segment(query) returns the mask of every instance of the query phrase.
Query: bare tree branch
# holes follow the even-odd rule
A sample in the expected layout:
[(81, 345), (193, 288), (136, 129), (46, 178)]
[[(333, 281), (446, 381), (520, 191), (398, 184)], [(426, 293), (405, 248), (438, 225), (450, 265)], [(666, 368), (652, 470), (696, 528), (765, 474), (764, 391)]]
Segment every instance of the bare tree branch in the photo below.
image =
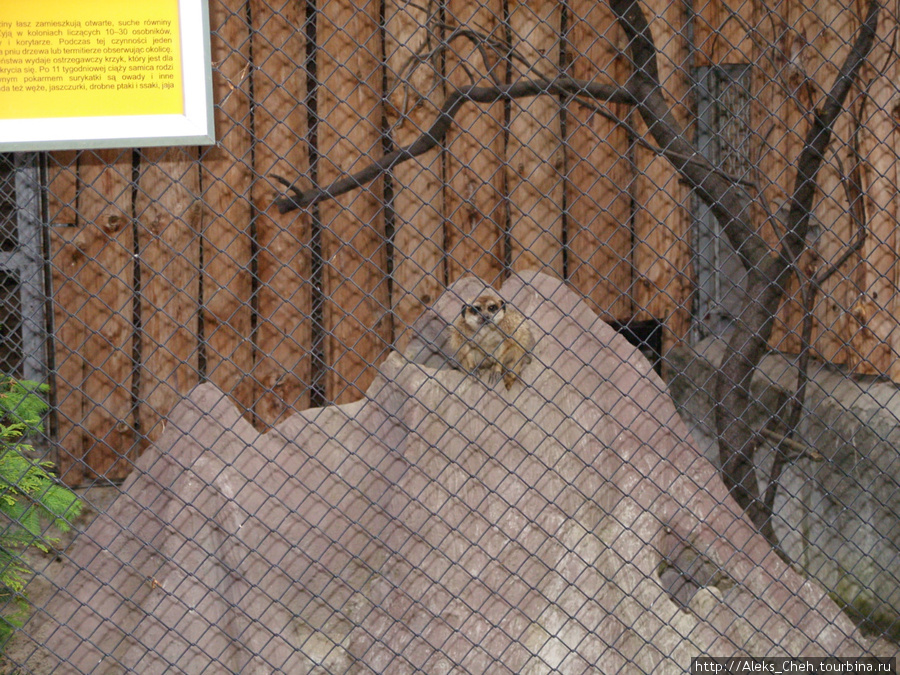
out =
[(441, 143), (452, 126), (453, 120), (463, 104), (468, 102), (485, 104), (544, 94), (569, 96), (590, 109), (624, 126), (635, 135), (638, 143), (680, 165), (698, 165), (697, 175), (716, 174), (722, 183), (755, 188), (750, 182), (729, 175), (711, 164), (689, 144), (672, 144), (667, 148), (655, 147), (643, 140), (624, 120), (620, 120), (611, 113), (590, 104), (583, 99), (598, 100), (613, 103), (636, 104), (628, 90), (617, 85), (590, 82), (566, 77), (552, 79), (520, 80), (512, 84), (493, 87), (466, 86), (456, 89), (448, 96), (431, 127), (411, 144), (385, 155), (354, 174), (337, 180), (325, 187), (302, 190), (281, 176), (273, 175), (274, 179), (286, 186), (291, 194), (276, 200), (275, 204), (281, 214), (305, 208), (321, 201), (332, 199), (364, 186), (392, 168), (427, 152)]
[(750, 379), (767, 346), (774, 318), (785, 292), (793, 265), (805, 248), (813, 201), (817, 187), (816, 178), (832, 135), (832, 130), (860, 68), (871, 50), (874, 40), (880, 6), (876, 0), (871, 0), (866, 18), (826, 100), (822, 111), (816, 113), (797, 164), (797, 174), (781, 252), (769, 251), (763, 256), (753, 255), (757, 262), (747, 268), (747, 290), (749, 299), (737, 321), (717, 376), (715, 391), (717, 428), (724, 477), (739, 503), (766, 537), (777, 547), (777, 541), (772, 528), (770, 511), (759, 497), (753, 461), (756, 446), (755, 435), (745, 421), (750, 402)]
[[(612, 7), (628, 38), (629, 52), (634, 69), (625, 87), (634, 98), (651, 135), (661, 148), (673, 151), (673, 166), (698, 193), (710, 207), (735, 249), (745, 267), (751, 267), (766, 256), (770, 248), (752, 225), (750, 209), (751, 197), (742, 187), (726, 179), (707, 161), (701, 157), (673, 116), (659, 84), (656, 62), (657, 51), (652, 39), (649, 26), (637, 2), (630, 0), (613, 0)], [(689, 161), (677, 158), (696, 158), (700, 161)]]
[[(871, 0), (866, 17), (829, 93), (822, 111), (816, 113), (797, 162), (797, 175), (781, 251), (772, 250), (759, 234), (760, 228), (752, 220), (749, 195), (738, 186), (725, 180), (722, 176), (704, 168), (702, 163), (671, 160), (679, 173), (692, 184), (714, 213), (748, 272), (747, 301), (736, 323), (717, 375), (715, 389), (716, 421), (724, 479), (738, 502), (773, 546), (778, 547), (770, 516), (759, 494), (753, 460), (757, 437), (746, 422), (750, 401), (750, 379), (767, 346), (775, 315), (783, 297), (795, 261), (805, 248), (811, 210), (817, 186), (816, 178), (831, 138), (834, 122), (843, 110), (843, 104), (874, 43), (880, 6), (877, 0)], [(629, 40), (629, 52), (634, 69), (626, 87), (635, 100), (651, 134), (660, 146), (683, 156), (694, 150), (673, 118), (660, 88), (656, 63), (657, 53), (648, 24), (636, 0), (612, 0), (612, 7)]]
[[(633, 71), (625, 85), (604, 84), (563, 77), (526, 80), (490, 87), (469, 86), (452, 89), (432, 126), (411, 144), (384, 156), (362, 170), (322, 188), (317, 187), (303, 191), (279, 176), (274, 177), (288, 187), (290, 194), (275, 201), (280, 213), (305, 208), (323, 199), (331, 199), (361, 187), (397, 165), (424, 153), (442, 143), (463, 103), (487, 104), (537, 95), (562, 95), (637, 106), (659, 150), (711, 209), (747, 271), (747, 301), (736, 322), (715, 382), (716, 422), (725, 482), (752, 520), (777, 549), (778, 545), (770, 520), (770, 510), (760, 498), (753, 463), (757, 437), (745, 420), (750, 403), (749, 382), (766, 348), (776, 314), (797, 259), (805, 249), (812, 206), (817, 187), (817, 175), (831, 139), (833, 125), (874, 42), (880, 6), (878, 0), (870, 0), (868, 12), (821, 111), (816, 111), (797, 163), (797, 175), (779, 251), (772, 248), (760, 234), (763, 223), (753, 222), (752, 203), (763, 196), (758, 188), (754, 197), (744, 187), (748, 184), (725, 174), (698, 153), (673, 115), (659, 84), (656, 49), (648, 24), (637, 0), (611, 0), (612, 8), (626, 35)], [(767, 207), (768, 220), (774, 218)]]
[(798, 455), (798, 449), (791, 445), (791, 438), (798, 428), (804, 408), (809, 377), (808, 373), (813, 325), (813, 303), (817, 292), (822, 291), (824, 283), (864, 246), (867, 236), (866, 216), (864, 206), (860, 170), (861, 159), (859, 155), (858, 136), (861, 127), (860, 120), (856, 118), (851, 145), (855, 162), (849, 173), (845, 172), (838, 156), (836, 158), (851, 217), (858, 229), (853, 241), (836, 260), (827, 264), (812, 277), (796, 266), (797, 275), (801, 283), (804, 313), (801, 334), (800, 357), (797, 364), (798, 376), (791, 406), (785, 421), (786, 433), (775, 445), (775, 454), (764, 496), (765, 513), (773, 514), (776, 492), (781, 475), (787, 462)]
[(617, 103), (634, 103), (627, 90), (617, 85), (578, 80), (571, 78), (561, 77), (553, 80), (525, 80), (494, 87), (469, 86), (456, 89), (449, 94), (432, 126), (411, 144), (386, 155), (356, 173), (336, 181), (325, 187), (302, 191), (281, 177), (272, 176), (287, 187), (292, 194), (274, 201), (280, 213), (305, 208), (324, 199), (331, 199), (362, 187), (398, 164), (423, 154), (441, 143), (450, 129), (456, 115), (463, 104), (469, 102), (485, 104), (544, 94), (586, 96), (594, 99)]

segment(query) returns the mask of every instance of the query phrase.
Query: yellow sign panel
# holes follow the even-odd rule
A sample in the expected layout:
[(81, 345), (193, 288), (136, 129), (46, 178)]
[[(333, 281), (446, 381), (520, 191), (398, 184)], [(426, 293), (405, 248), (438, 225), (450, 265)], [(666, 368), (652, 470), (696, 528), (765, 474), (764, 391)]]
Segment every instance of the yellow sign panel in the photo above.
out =
[(184, 114), (184, 105), (178, 0), (129, 1), (125, 0), (0, 0), (0, 120), (72, 117)]

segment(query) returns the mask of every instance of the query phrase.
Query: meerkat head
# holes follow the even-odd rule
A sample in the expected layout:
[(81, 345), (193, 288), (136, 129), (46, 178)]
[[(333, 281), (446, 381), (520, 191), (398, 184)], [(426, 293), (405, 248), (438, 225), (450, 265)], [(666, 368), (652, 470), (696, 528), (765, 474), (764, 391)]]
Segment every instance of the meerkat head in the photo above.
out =
[(472, 303), (463, 305), (462, 310), (462, 316), (466, 324), (473, 329), (477, 329), (483, 325), (491, 322), (495, 323), (503, 319), (505, 311), (505, 302), (496, 296), (491, 294), (486, 294), (475, 299)]

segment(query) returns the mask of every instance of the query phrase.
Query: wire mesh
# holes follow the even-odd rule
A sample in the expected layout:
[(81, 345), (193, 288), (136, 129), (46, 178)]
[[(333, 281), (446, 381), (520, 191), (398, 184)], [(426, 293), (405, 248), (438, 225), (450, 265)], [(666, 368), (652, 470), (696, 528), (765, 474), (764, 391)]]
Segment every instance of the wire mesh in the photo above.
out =
[[(49, 383), (44, 422), (2, 435), (0, 564), (23, 575), (20, 588), (0, 570), (2, 673), (694, 672), (721, 666), (893, 672), (900, 630), (897, 342), (897, 6), (828, 1), (781, 4), (553, 1), (212, 0), (210, 10), (217, 143), (213, 146), (66, 151), (0, 156), (0, 372), (14, 379)], [(84, 507), (40, 510), (62, 493), (27, 492), (29, 478), (2, 463), (22, 452), (47, 464)], [(0, 432), (16, 425), (15, 406), (0, 421)]]

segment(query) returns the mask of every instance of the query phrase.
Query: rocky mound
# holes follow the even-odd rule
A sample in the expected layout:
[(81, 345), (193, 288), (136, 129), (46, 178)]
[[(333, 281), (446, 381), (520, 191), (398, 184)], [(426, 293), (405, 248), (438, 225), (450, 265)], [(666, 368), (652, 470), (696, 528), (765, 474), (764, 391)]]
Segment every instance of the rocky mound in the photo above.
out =
[(510, 391), (448, 367), (444, 344), (446, 322), (483, 289), (474, 279), (458, 282), (417, 325), (418, 337), (404, 356), (392, 354), (362, 402), (300, 412), (262, 436), (244, 421), (224, 394), (209, 384), (199, 387), (173, 411), (163, 439), (144, 453), (120, 496), (78, 539), (50, 598), (40, 610), (32, 665), (85, 673), (252, 672), (512, 672), (683, 672), (694, 656), (860, 655), (867, 651), (863, 640), (822, 589), (785, 566), (742, 516), (711, 464), (697, 452), (664, 387), (643, 357), (555, 279), (537, 275), (509, 280), (501, 293), (527, 317), (538, 340), (531, 363)]

